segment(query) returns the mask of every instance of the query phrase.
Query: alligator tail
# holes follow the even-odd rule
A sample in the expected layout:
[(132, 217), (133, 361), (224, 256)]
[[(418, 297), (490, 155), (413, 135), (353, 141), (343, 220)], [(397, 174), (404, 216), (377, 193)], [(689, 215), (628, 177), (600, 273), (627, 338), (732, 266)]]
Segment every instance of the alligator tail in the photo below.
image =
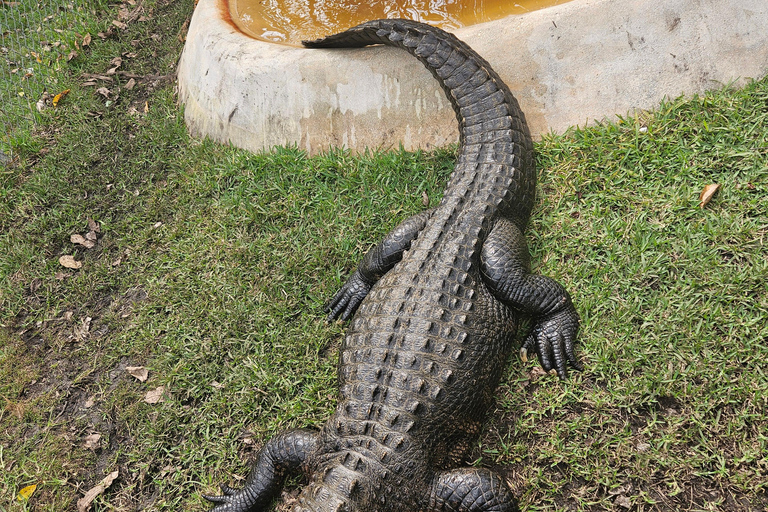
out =
[(530, 146), (530, 135), (522, 112), (516, 100), (502, 80), (486, 61), (467, 45), (453, 35), (435, 27), (409, 20), (386, 19), (367, 22), (340, 33), (315, 40), (302, 42), (308, 48), (349, 48), (380, 44), (402, 48), (418, 58), (436, 78), (446, 93), (459, 121), (462, 146), (512, 140), (518, 144)]

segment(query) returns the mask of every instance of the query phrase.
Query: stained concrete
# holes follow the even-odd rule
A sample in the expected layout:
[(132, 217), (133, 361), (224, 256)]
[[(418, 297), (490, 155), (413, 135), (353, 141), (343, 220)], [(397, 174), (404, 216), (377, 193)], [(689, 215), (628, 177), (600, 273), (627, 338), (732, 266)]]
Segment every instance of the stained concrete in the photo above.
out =
[[(662, 99), (697, 93), (768, 74), (768, 2), (762, 0), (574, 0), (566, 4), (457, 30), (455, 34), (488, 60), (518, 98), (534, 135), (550, 131), (561, 132), (570, 127), (656, 107)], [(221, 0), (200, 0), (193, 16), (178, 70), (179, 99), (185, 104), (185, 120), (191, 133), (256, 151), (279, 145), (297, 145), (313, 154), (335, 145), (362, 152), (365, 148), (432, 148), (459, 140), (453, 111), (431, 74), (403, 50), (382, 47), (348, 50), (309, 50), (255, 40), (240, 33), (228, 20)]]

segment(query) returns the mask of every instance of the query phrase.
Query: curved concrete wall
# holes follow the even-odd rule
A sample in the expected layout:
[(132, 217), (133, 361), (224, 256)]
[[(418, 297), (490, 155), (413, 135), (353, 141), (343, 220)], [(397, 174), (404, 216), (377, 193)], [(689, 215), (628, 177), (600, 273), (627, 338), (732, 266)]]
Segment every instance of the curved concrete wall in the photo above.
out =
[[(768, 71), (768, 3), (764, 0), (576, 0), (562, 5), (461, 29), (455, 33), (489, 61), (519, 99), (534, 135), (657, 106), (663, 98), (700, 92), (731, 82), (764, 76)], [(185, 120), (191, 133), (256, 151), (293, 143), (313, 154), (336, 145), (359, 151), (369, 148), (432, 148), (459, 140), (454, 112), (430, 73), (417, 61), (401, 50), (381, 47), (349, 50), (308, 50), (255, 40), (240, 33), (229, 20), (221, 0), (200, 0), (193, 16), (178, 70), (179, 99), (185, 104)]]

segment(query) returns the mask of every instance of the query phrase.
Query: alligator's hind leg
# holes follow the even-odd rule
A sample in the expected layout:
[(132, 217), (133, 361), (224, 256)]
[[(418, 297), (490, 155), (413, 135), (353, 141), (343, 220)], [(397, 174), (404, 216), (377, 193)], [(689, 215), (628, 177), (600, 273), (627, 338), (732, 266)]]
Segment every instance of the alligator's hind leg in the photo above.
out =
[(428, 510), (430, 512), (515, 512), (519, 510), (511, 492), (506, 484), (498, 474), (486, 469), (466, 468), (438, 474), (433, 485)]
[(410, 217), (397, 226), (378, 244), (368, 251), (358, 268), (337, 293), (326, 307), (329, 321), (339, 318), (346, 320), (352, 316), (373, 285), (402, 259), (403, 252), (410, 248), (411, 244), (418, 234), (425, 226), (434, 209), (430, 209)]
[(481, 266), (484, 280), (496, 297), (509, 306), (534, 317), (534, 325), (531, 333), (524, 343), (521, 352), (524, 358), (528, 349), (534, 348), (544, 369), (548, 371), (555, 369), (561, 378), (565, 378), (567, 363), (576, 369), (582, 369), (574, 353), (574, 345), (579, 326), (579, 317), (568, 293), (559, 283), (547, 277), (530, 273), (528, 248), (522, 232), (514, 223), (506, 219), (499, 219), (484, 242), (481, 254)]
[(243, 488), (238, 490), (232, 489), (225, 485), (221, 485), (222, 495), (216, 496), (203, 496), (216, 504), (211, 512), (240, 512), (265, 510), (279, 492), (285, 478), (290, 473), (297, 472), (306, 462), (308, 457), (318, 450), (320, 441), (318, 432), (306, 430), (292, 430), (280, 434), (270, 439), (260, 451), (252, 470)]

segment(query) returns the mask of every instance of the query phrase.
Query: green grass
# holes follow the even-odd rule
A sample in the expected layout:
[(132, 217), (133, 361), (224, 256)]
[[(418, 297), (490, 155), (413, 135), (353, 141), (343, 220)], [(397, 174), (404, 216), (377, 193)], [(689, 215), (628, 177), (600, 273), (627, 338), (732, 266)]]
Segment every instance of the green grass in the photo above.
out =
[(89, 48), (82, 46), (85, 35), (90, 34), (96, 39), (98, 32), (107, 32), (110, 22), (103, 13), (108, 3), (104, 1), (39, 2), (31, 0), (18, 0), (11, 2), (5, 2), (0, 7), (0, 97), (4, 98), (0, 106), (0, 113), (5, 129), (0, 140), (0, 149), (10, 158), (39, 150), (38, 142), (31, 138), (31, 132), (37, 123), (44, 122), (48, 114), (45, 107), (38, 111), (37, 103), (47, 91), (51, 98), (47, 102), (49, 107), (54, 96), (73, 86), (73, 80), (64, 71), (71, 67), (76, 67), (89, 52)]
[[(336, 354), (345, 327), (323, 323), (322, 307), (368, 248), (400, 220), (422, 209), (422, 191), (436, 203), (453, 165), (454, 151), (373, 153), (355, 157), (342, 150), (311, 158), (291, 147), (259, 155), (187, 137), (170, 80), (140, 79), (131, 91), (119, 75), (109, 87), (120, 93), (111, 102), (80, 85), (82, 73), (104, 73), (115, 56), (135, 51), (121, 69), (152, 77), (172, 72), (193, 2), (144, 2), (151, 18), (93, 42), (90, 50), (57, 71), (59, 81), (73, 86), (63, 105), (42, 117), (36, 130), (16, 130), (10, 140), (17, 161), (0, 174), (0, 510), (72, 510), (80, 497), (114, 469), (121, 475), (95, 503), (94, 510), (206, 510), (201, 494), (247, 474), (248, 460), (267, 437), (289, 426), (320, 426), (334, 407)], [(768, 227), (768, 79), (747, 86), (665, 103), (655, 112), (547, 138), (537, 145), (541, 192), (528, 237), (536, 270), (558, 279), (571, 291), (583, 320), (579, 350), (587, 370), (562, 383), (514, 357), (474, 459), (505, 475), (525, 510), (618, 510), (628, 499), (634, 510), (762, 510), (768, 505), (768, 270), (766, 242)], [(70, 243), (70, 235), (87, 233), (89, 218), (101, 226), (97, 245), (90, 250)], [(708, 206), (699, 208), (698, 193), (710, 182), (723, 186)], [(151, 371), (145, 384), (129, 376), (125, 367), (142, 365)], [(167, 391), (163, 403), (146, 404), (144, 394), (162, 385)], [(83, 263), (79, 270), (63, 269), (57, 259), (67, 253)], [(39, 486), (28, 502), (17, 500), (18, 490), (31, 483)], [(100, 449), (83, 448), (85, 435), (102, 434)], [(87, 22), (108, 25), (116, 12), (106, 10)]]

